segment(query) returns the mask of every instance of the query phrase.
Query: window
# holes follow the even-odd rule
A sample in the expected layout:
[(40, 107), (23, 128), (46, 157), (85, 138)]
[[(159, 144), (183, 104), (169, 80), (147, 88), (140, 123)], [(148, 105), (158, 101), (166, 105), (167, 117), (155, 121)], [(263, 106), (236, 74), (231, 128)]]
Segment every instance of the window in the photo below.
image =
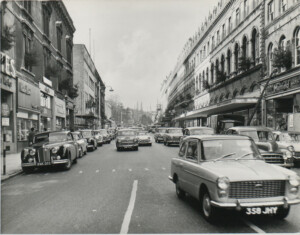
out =
[(273, 0), (269, 2), (268, 5), (268, 21), (272, 21), (274, 18), (274, 4)]
[(32, 52), (32, 45), (33, 33), (27, 28), (23, 30), (23, 34), (24, 48), (25, 49), (24, 54), (24, 66), (28, 71), (32, 71), (32, 64), (28, 61), (30, 61), (29, 59), (30, 55), (31, 57), (33, 56)]
[[(221, 43), (220, 42), (220, 38), (219, 29), (217, 32), (217, 44)], [(217, 45), (216, 44), (216, 46), (217, 46)]]
[(232, 51), (228, 50), (227, 55), (227, 74), (229, 75), (231, 72), (231, 52)]
[(258, 58), (258, 35), (256, 30), (255, 28), (252, 32), (251, 47), (252, 45), (251, 49), (251, 53), (252, 59), (254, 63), (255, 66), (256, 62), (256, 58)]
[(248, 5), (248, 1), (246, 0), (244, 0), (244, 17), (246, 17), (249, 13)]
[(47, 108), (47, 109), (51, 109), (51, 97), (45, 93), (41, 92), (41, 97), (40, 102), (41, 100), (41, 106)]
[(183, 142), (180, 148), (179, 155), (179, 157), (183, 157), (185, 155), (187, 144), (187, 142)]
[(268, 48), (268, 65), (269, 73), (270, 75), (273, 69), (272, 63), (273, 57), (273, 44), (271, 43)]
[(279, 47), (284, 50), (286, 49), (286, 38), (283, 34), (283, 37), (282, 35), (279, 41)]
[(296, 29), (295, 38), (295, 64), (298, 65), (300, 64), (300, 27), (298, 27), (297, 31)]
[(51, 53), (48, 49), (44, 48), (44, 75), (46, 78), (46, 70), (47, 68), (50, 64), (51, 57)]
[(231, 17), (229, 17), (228, 22), (228, 33), (230, 33), (232, 29), (232, 22)]
[(193, 140), (195, 141), (189, 141), (187, 150), (186, 155), (186, 159), (194, 161), (198, 161), (198, 154), (197, 141)]
[(212, 51), (214, 49), (215, 45), (214, 35), (213, 37), (212, 35)]
[(287, 0), (282, 0), (280, 1), (281, 5), (281, 11), (284, 12), (286, 11), (287, 7)]
[(237, 8), (236, 13), (236, 26), (238, 26), (240, 22), (240, 10), (241, 9)]
[(23, 3), (24, 7), (29, 14), (31, 14), (31, 6), (32, 2), (27, 0), (28, 1), (23, 1)]
[(222, 39), (224, 39), (226, 35), (226, 31), (225, 24), (223, 24), (222, 29)]
[(234, 63), (235, 67), (234, 65), (235, 71), (238, 71), (238, 61), (239, 63), (238, 59), (239, 53), (239, 48), (238, 44), (235, 44), (234, 57)]
[(207, 46), (207, 54), (209, 54), (210, 43), (208, 41)]
[(211, 67), (211, 83), (214, 83), (214, 65), (212, 62)]
[(51, 13), (49, 9), (49, 6), (48, 8), (45, 4), (43, 7), (43, 26), (44, 32), (47, 37), (49, 37), (49, 29), (50, 17)]
[(242, 50), (242, 56), (243, 58), (247, 58), (248, 54), (247, 51), (247, 47), (248, 43), (247, 38), (245, 35), (243, 39)]
[(56, 27), (57, 39), (57, 48), (61, 53), (61, 45), (62, 35), (62, 31), (61, 27)]
[(209, 80), (209, 69), (207, 67), (206, 72), (206, 78), (208, 82)]
[(72, 61), (72, 45), (70, 41), (68, 40), (66, 44), (67, 59), (67, 60), (71, 65)]
[(204, 58), (206, 57), (206, 49), (205, 45), (203, 50)]
[(221, 72), (224, 73), (225, 71), (225, 58), (223, 54), (221, 57), (220, 66), (221, 64)]

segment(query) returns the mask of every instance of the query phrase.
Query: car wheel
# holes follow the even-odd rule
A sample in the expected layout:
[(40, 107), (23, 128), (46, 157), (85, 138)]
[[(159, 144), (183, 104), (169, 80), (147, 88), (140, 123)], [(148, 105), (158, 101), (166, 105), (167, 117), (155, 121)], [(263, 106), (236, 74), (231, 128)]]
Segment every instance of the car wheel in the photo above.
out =
[(120, 149), (121, 148), (117, 147), (117, 151), (120, 151)]
[(290, 206), (286, 207), (288, 208), (280, 207), (279, 207), (277, 212), (275, 216), (276, 217), (279, 219), (283, 219), (287, 217), (289, 213), (290, 209)]
[(156, 144), (157, 142), (157, 140), (155, 139)]
[(66, 170), (70, 170), (72, 165), (71, 158), (70, 159), (70, 155), (68, 152), (67, 157), (68, 155), (68, 161), (69, 162), (65, 163), (64, 168)]
[(138, 149), (138, 145), (135, 149), (137, 152), (139, 148)]
[(185, 193), (181, 188), (180, 190), (179, 181), (177, 180), (175, 185), (176, 193), (177, 197), (180, 199), (184, 199), (185, 195)]
[(87, 153), (87, 147), (85, 151), (84, 150), (84, 155), (88, 154)]
[(166, 142), (165, 141), (163, 142), (166, 147)]
[(108, 144), (112, 143), (110, 142), (112, 141), (108, 141)]
[(23, 172), (27, 174), (29, 174), (33, 172), (34, 171), (34, 167), (22, 167)]
[(93, 143), (92, 151), (96, 151), (94, 150), (96, 149), (94, 144)]
[(79, 153), (79, 158), (82, 158), (84, 154), (83, 148), (81, 146)]
[(216, 221), (218, 213), (216, 208), (215, 207), (211, 205), (211, 199), (209, 194), (207, 190), (205, 190), (200, 199), (201, 203), (201, 207), (202, 213), (204, 217), (207, 221), (211, 223)]
[(149, 146), (152, 146), (152, 143), (150, 143)]

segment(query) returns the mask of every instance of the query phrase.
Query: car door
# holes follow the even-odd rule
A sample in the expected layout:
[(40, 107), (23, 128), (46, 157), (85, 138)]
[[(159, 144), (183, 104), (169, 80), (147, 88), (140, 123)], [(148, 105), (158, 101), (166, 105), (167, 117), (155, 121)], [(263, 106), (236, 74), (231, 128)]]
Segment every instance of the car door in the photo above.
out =
[(186, 161), (183, 167), (184, 173), (184, 178), (186, 182), (186, 187), (187, 185), (186, 191), (191, 195), (195, 197), (197, 197), (198, 192), (199, 178), (199, 140), (197, 139), (189, 139), (187, 143), (187, 148), (185, 156)]
[(67, 140), (70, 146), (71, 156), (72, 154), (72, 159), (75, 159), (78, 155), (78, 145), (75, 141), (72, 134), (70, 133), (68, 133), (67, 136)]
[(185, 171), (184, 173), (183, 168), (185, 161), (185, 154), (187, 147), (187, 142), (185, 141), (181, 144), (180, 149), (178, 155), (178, 157), (174, 159), (173, 164), (174, 170), (173, 172), (177, 174), (179, 182), (179, 185), (181, 189), (186, 190), (186, 182), (184, 178)]

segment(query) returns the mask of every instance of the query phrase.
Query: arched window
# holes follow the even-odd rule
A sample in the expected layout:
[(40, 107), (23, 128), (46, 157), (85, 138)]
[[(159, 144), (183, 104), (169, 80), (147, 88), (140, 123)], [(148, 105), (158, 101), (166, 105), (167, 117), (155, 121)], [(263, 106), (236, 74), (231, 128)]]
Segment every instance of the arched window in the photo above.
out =
[(232, 98), (235, 98), (237, 96), (238, 92), (238, 90), (235, 90), (233, 93)]
[(256, 29), (253, 29), (252, 33), (251, 44), (252, 45), (251, 48), (251, 56), (255, 66), (256, 64), (256, 60), (258, 57), (258, 34)]
[(234, 50), (234, 67), (235, 71), (238, 71), (238, 65), (239, 59), (238, 61), (239, 51), (239, 46), (236, 42)]
[(207, 68), (206, 71), (206, 78), (208, 82), (209, 80), (209, 68)]
[(245, 36), (243, 37), (242, 46), (242, 57), (245, 58), (247, 57), (247, 48), (248, 44), (247, 37)]
[(231, 72), (231, 52), (229, 49), (227, 52), (227, 59), (226, 57), (227, 61), (227, 74), (229, 75)]
[(244, 95), (244, 94), (246, 91), (246, 87), (243, 87), (240, 92), (240, 95)]
[(223, 54), (221, 57), (221, 65), (220, 63), (221, 67), (221, 72), (224, 73), (225, 71), (225, 57)]
[(282, 35), (279, 41), (279, 47), (284, 50), (286, 49), (286, 37), (283, 35)]
[(268, 61), (268, 70), (270, 75), (272, 71), (273, 69), (273, 65), (272, 67), (273, 61), (272, 62), (273, 58), (273, 45), (271, 42), (268, 47), (268, 57), (267, 55)]
[(225, 99), (229, 99), (230, 95), (230, 92), (228, 92), (227, 94), (226, 92)]
[(210, 78), (211, 84), (214, 83), (214, 63), (212, 63), (211, 66), (211, 80)]
[(295, 33), (295, 65), (300, 65), (300, 28), (299, 26)]
[(217, 59), (216, 62), (216, 67), (215, 65), (216, 69), (216, 74), (219, 70), (219, 59)]

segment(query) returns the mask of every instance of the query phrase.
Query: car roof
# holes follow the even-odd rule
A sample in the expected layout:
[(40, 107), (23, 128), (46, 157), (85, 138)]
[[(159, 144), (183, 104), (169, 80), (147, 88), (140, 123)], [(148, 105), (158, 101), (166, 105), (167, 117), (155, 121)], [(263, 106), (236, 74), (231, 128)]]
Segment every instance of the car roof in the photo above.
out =
[(296, 134), (300, 134), (300, 132), (298, 131), (280, 131), (276, 130), (278, 131), (274, 131), (272, 132), (277, 134), (284, 133), (289, 133)]
[(235, 130), (239, 131), (240, 130), (247, 131), (251, 131), (255, 130), (260, 131), (272, 131), (272, 129), (267, 127), (261, 126), (237, 126), (229, 128), (229, 130)]
[(80, 129), (82, 130), (78, 130), (81, 131), (93, 131), (90, 129)]
[(128, 128), (124, 129), (126, 128), (118, 130), (121, 131), (137, 131), (134, 129)]
[(184, 140), (193, 139), (206, 140), (223, 140), (227, 139), (232, 140), (250, 140), (251, 138), (247, 136), (237, 135), (224, 135), (213, 134), (209, 135), (193, 135), (185, 137)]
[(198, 127), (190, 127), (184, 128), (189, 130), (200, 129), (212, 129), (213, 131), (213, 128), (209, 127), (200, 126)]
[(43, 134), (58, 133), (65, 133), (66, 134), (70, 132), (70, 131), (65, 130), (63, 131), (49, 131), (41, 132), (34, 135), (38, 135)]
[(180, 127), (169, 127), (166, 129), (183, 129)]

